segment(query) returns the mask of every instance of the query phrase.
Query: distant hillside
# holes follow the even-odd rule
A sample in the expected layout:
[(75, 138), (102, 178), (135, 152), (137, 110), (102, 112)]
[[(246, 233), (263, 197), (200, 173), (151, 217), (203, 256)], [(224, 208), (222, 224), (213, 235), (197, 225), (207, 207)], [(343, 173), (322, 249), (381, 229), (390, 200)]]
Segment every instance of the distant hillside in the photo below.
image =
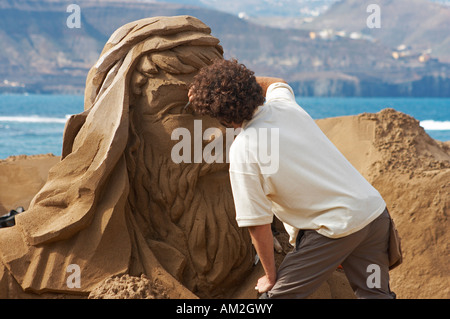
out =
[(328, 38), (312, 37), (309, 30), (277, 29), (255, 24), (230, 14), (198, 7), (164, 3), (151, 3), (139, 1), (99, 0), (78, 0), (81, 10), (81, 28), (69, 29), (66, 24), (67, 14), (66, 9), (73, 0), (2, 0), (0, 6), (0, 92), (73, 93), (83, 93), (87, 72), (96, 61), (109, 36), (119, 27), (131, 21), (152, 16), (193, 15), (211, 27), (213, 35), (219, 38), (225, 50), (225, 58), (235, 57), (259, 74), (283, 77), (290, 83), (299, 95), (312, 96), (450, 96), (450, 66), (430, 58), (419, 61), (417, 56), (406, 59), (393, 59), (392, 48), (384, 43), (345, 36), (333, 36)]
[(273, 1), (267, 0), (234, 0), (220, 1), (208, 0), (204, 1), (200, 0), (157, 0), (157, 2), (182, 3), (182, 4), (189, 5), (199, 6), (224, 12), (230, 13), (235, 15), (242, 14), (241, 16), (256, 17), (300, 17), (315, 16), (327, 10), (336, 0), (315, 0), (311, 1), (291, 0), (277, 0)]
[[(194, 6), (217, 10), (235, 15), (253, 22), (263, 25), (284, 28), (304, 28), (303, 24), (310, 22), (312, 19), (326, 12), (334, 4), (343, 0), (229, 0), (225, 1), (215, 0), (142, 0), (140, 1), (167, 3), (176, 3)], [(429, 3), (435, 3), (450, 8), (450, 0), (425, 0)], [(344, 25), (346, 20), (341, 20)], [(370, 3), (375, 3), (371, 0)]]
[[(301, 28), (317, 30), (332, 29), (339, 31), (359, 32), (379, 40), (384, 44), (392, 48), (396, 48), (403, 44), (413, 53), (428, 52), (440, 61), (450, 63), (450, 7), (424, 0), (344, 0), (335, 3), (329, 10), (308, 24), (303, 24)], [(366, 20), (370, 13), (365, 13), (369, 4), (379, 4), (381, 16), (381, 28), (375, 28), (371, 29), (367, 27)]]
[[(317, 16), (325, 12), (333, 4), (343, 0), (229, 0), (225, 1), (215, 0), (141, 0), (149, 2), (160, 2), (177, 3), (186, 5), (190, 5), (213, 9), (237, 15), (241, 13), (241, 16), (247, 16), (251, 18), (266, 17), (282, 17), (286, 18), (313, 17)], [(433, 2), (445, 5), (450, 6), (450, 0), (426, 0), (429, 2)]]

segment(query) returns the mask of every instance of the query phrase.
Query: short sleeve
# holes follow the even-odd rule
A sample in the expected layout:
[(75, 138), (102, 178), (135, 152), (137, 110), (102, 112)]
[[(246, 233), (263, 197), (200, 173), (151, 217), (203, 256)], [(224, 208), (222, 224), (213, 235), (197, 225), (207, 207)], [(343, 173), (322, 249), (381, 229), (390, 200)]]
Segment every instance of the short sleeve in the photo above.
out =
[(292, 88), (287, 84), (282, 82), (275, 82), (270, 85), (267, 89), (266, 96), (266, 101), (269, 102), (270, 100), (279, 99), (284, 99), (292, 101), (296, 102), (295, 101), (295, 95)]
[(262, 225), (271, 223), (273, 219), (272, 207), (272, 203), (267, 197), (263, 185), (263, 179), (257, 162), (254, 157), (255, 155), (247, 148), (248, 144), (245, 143), (245, 138), (240, 134), (233, 143), (230, 148), (230, 163), (229, 172), (232, 191), (235, 205), (236, 215), (236, 219), (239, 227), (244, 227)]
[(230, 167), (230, 178), (236, 213), (236, 220), (239, 227), (244, 227), (270, 224), (273, 220), (273, 214), (271, 208), (272, 204), (264, 192), (260, 175), (254, 174), (247, 172), (235, 171)]

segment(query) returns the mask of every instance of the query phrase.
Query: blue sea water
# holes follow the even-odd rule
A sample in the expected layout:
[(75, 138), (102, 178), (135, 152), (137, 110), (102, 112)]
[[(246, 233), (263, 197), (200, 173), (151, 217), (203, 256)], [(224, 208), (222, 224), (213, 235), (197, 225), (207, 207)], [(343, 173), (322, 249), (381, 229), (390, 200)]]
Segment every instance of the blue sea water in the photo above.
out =
[(56, 155), (61, 155), (64, 126), (68, 116), (82, 112), (84, 107), (83, 104), (84, 97), (80, 95), (33, 95), (0, 95), (0, 160), (12, 155), (19, 155), (24, 154), (28, 155), (52, 153)]
[[(12, 155), (27, 155), (51, 153), (61, 155), (63, 131), (68, 116), (79, 113), (83, 111), (83, 96), (79, 95), (0, 95), (0, 160)], [(366, 112), (375, 113), (385, 108), (392, 108), (410, 115), (419, 120), (430, 136), (437, 140), (450, 141), (450, 99), (430, 98), (308, 98), (298, 97), (297, 102), (315, 119), (358, 114)]]

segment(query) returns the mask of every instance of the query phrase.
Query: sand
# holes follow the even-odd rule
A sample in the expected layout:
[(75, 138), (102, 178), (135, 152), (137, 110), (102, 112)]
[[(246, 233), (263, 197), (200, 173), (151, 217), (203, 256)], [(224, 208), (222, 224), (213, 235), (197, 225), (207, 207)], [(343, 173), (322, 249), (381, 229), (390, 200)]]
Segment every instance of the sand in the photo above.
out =
[(126, 274), (121, 276), (115, 276), (107, 279), (103, 282), (89, 294), (89, 299), (168, 299), (164, 286), (158, 282), (154, 283), (148, 279), (144, 274), (139, 277), (130, 276)]
[[(402, 240), (404, 263), (391, 272), (391, 286), (399, 298), (449, 298), (449, 223), (448, 218), (450, 203), (450, 144), (432, 140), (419, 125), (418, 121), (409, 116), (391, 109), (386, 109), (379, 113), (317, 120), (317, 123), (332, 141), (353, 164), (382, 194), (397, 225)], [(3, 213), (18, 206), (28, 207), (31, 198), (45, 182), (46, 172), (61, 159), (51, 155), (17, 156), (0, 161), (0, 203)], [(163, 281), (151, 281), (145, 275), (135, 276), (125, 274), (112, 277), (102, 281), (91, 292), (88, 298), (178, 298), (173, 292), (173, 287), (165, 286)], [(310, 298), (354, 298), (343, 272), (339, 270)], [(238, 285), (230, 296), (234, 298), (257, 298), (253, 285), (262, 273), (259, 263), (246, 279)], [(277, 225), (281, 233), (277, 236), (283, 247), (284, 252), (276, 254), (278, 264), (290, 248), (281, 225)]]
[(27, 156), (26, 155), (16, 156), (12, 156), (0, 161), (0, 216), (1, 216), (18, 207), (28, 207), (32, 199), (45, 183), (50, 168), (60, 161), (60, 157), (54, 156), (51, 154)]

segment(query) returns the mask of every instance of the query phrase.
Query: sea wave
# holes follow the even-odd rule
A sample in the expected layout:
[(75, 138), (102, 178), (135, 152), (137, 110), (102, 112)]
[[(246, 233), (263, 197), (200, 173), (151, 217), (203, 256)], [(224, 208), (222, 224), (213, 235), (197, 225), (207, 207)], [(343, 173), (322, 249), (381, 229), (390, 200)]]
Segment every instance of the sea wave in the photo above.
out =
[[(32, 123), (56, 123), (65, 124), (70, 116), (71, 115), (67, 115), (63, 118), (49, 117), (36, 116), (34, 115), (32, 116), (0, 116), (0, 122), (9, 122)], [(423, 120), (424, 121), (420, 121), (420, 125), (426, 130), (433, 131), (445, 131), (450, 130), (450, 121)]]
[(45, 117), (39, 116), (0, 116), (0, 122), (10, 122), (31, 123), (58, 123), (65, 124), (67, 121), (70, 115), (66, 115), (66, 117), (64, 118)]
[(432, 130), (443, 131), (450, 130), (450, 121), (443, 121), (427, 120), (423, 120), (425, 121), (420, 121), (420, 126), (421, 126), (426, 130)]

